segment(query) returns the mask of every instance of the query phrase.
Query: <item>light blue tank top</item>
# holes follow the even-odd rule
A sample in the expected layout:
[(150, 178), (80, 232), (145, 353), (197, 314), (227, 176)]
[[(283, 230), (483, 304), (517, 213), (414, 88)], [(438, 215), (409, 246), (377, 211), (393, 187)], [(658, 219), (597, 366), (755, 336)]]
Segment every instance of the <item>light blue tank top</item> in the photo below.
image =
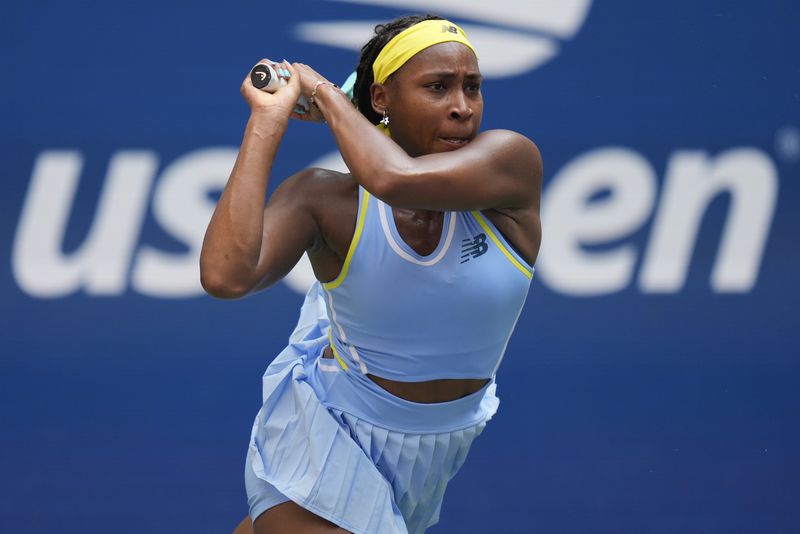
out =
[(491, 378), (495, 375), (527, 295), (534, 270), (509, 244), (482, 212), (445, 212), (441, 237), (437, 248), (428, 256), (421, 256), (403, 241), (396, 228), (391, 207), (360, 188), (356, 229), (341, 272), (335, 280), (323, 284), (331, 326), (330, 335), (335, 357), (343, 369), (400, 381), (422, 381), (450, 378)]

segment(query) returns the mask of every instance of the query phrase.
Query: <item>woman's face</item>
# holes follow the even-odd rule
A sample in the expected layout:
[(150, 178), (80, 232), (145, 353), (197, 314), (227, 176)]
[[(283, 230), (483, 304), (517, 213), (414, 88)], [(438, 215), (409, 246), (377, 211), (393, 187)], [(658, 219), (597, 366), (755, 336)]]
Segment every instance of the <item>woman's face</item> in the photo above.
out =
[(430, 47), (418, 53), (392, 75), (383, 88), (376, 84), (373, 88), (373, 106), (379, 114), (385, 108), (390, 119), (391, 137), (413, 157), (458, 149), (470, 142), (477, 135), (482, 116), (483, 106), (481, 91), (481, 77), (476, 56), (467, 46), (456, 42), (445, 42)]

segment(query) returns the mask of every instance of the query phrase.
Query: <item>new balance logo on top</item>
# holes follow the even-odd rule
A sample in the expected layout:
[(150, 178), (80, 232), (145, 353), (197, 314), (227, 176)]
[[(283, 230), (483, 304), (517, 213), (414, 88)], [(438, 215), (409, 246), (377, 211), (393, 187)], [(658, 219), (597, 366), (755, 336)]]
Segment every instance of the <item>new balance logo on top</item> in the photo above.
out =
[(486, 242), (486, 234), (480, 233), (472, 238), (462, 239), (461, 256), (461, 263), (464, 263), (470, 260), (478, 257), (486, 253), (488, 249), (488, 245)]

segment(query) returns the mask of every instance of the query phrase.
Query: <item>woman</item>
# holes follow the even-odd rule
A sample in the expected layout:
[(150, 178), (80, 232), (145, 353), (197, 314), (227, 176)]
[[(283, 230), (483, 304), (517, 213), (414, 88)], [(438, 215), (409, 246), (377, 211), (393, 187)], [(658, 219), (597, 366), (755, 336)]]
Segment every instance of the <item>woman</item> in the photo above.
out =
[[(202, 283), (210, 295), (235, 299), (270, 286), (287, 274), (306, 251), (318, 282), (308, 293), (289, 345), (271, 364), (264, 376), (264, 403), (255, 420), (245, 472), (250, 514), (236, 532), (422, 532), (437, 521), (445, 487), (463, 462), (470, 445), (497, 408), (493, 378), (527, 294), (540, 240), (538, 211), (542, 169), (539, 151), (529, 139), (508, 130), (478, 132), (482, 116), (481, 77), (475, 52), (459, 27), (436, 16), (413, 16), (376, 27), (376, 36), (363, 48), (352, 98), (305, 64), (274, 64), (288, 84), (273, 94), (261, 92), (246, 77), (241, 92), (252, 110), (239, 155), (207, 231), (201, 258)], [(270, 169), (290, 117), (327, 122), (351, 174), (308, 168), (284, 181), (264, 204)], [(312, 103), (306, 115), (292, 112), (301, 94)]]

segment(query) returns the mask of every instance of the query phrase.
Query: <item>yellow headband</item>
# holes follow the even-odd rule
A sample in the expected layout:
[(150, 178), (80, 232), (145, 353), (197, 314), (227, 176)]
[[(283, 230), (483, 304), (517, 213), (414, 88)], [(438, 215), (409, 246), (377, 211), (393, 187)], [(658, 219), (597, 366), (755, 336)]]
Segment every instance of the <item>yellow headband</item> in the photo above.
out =
[(463, 30), (448, 20), (427, 20), (416, 24), (402, 31), (388, 42), (381, 51), (373, 64), (374, 81), (378, 83), (384, 83), (392, 73), (396, 71), (415, 55), (428, 47), (445, 42), (458, 42), (467, 46), (477, 55), (474, 49), (467, 39)]

